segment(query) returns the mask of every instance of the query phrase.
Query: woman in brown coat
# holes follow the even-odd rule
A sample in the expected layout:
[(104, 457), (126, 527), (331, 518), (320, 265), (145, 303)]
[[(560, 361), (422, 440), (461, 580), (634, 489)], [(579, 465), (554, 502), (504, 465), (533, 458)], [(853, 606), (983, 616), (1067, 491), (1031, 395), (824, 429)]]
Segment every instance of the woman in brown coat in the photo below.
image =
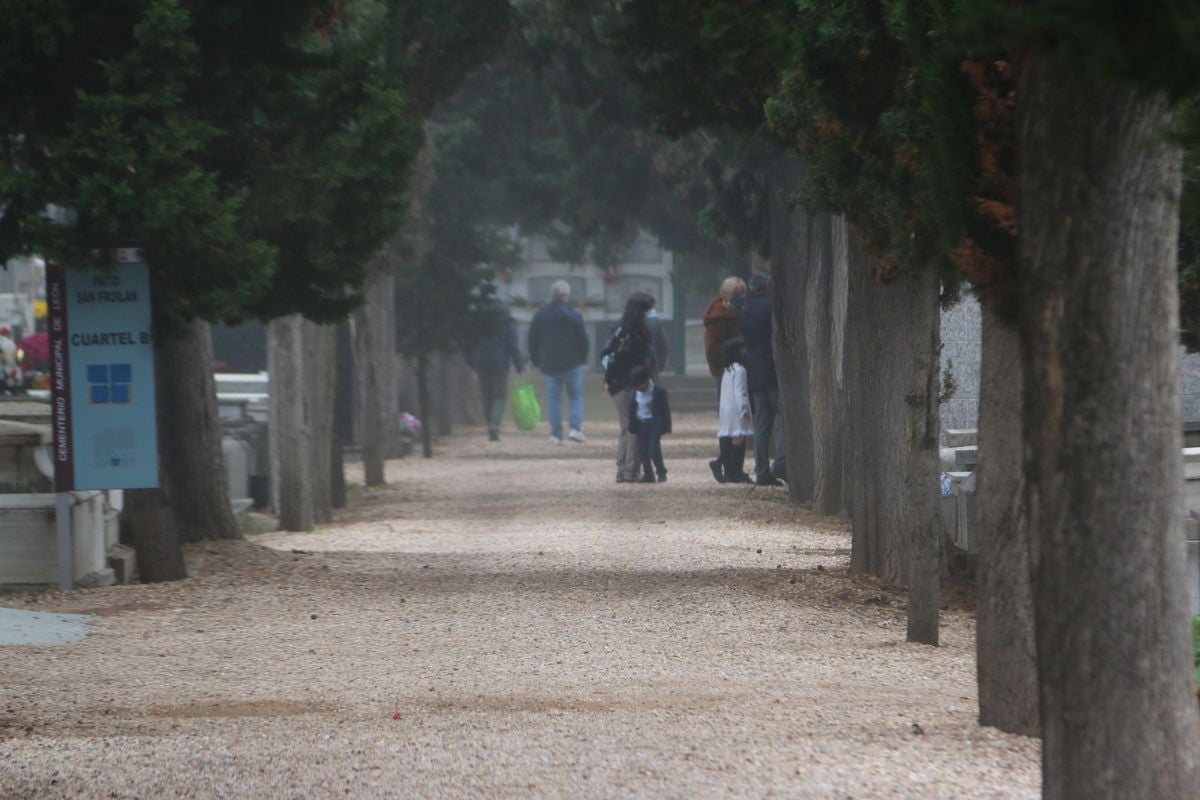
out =
[(712, 301), (707, 308), (703, 318), (705, 329), (705, 353), (710, 372), (716, 380), (719, 387), (724, 370), (724, 342), (741, 336), (740, 318), (740, 307), (744, 301), (747, 288), (745, 283), (740, 277), (730, 276), (723, 281), (720, 288), (720, 296)]

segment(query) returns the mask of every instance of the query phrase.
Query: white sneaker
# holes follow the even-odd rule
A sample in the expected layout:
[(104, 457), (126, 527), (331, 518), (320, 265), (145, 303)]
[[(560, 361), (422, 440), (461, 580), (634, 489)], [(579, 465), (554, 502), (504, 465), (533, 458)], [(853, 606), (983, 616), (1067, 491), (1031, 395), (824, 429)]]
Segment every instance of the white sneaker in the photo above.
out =
[(556, 436), (552, 435), (548, 437), (547, 443), (551, 445), (563, 445), (563, 440)]
[(571, 429), (568, 435), (568, 438), (573, 441), (579, 443), (584, 443), (587, 441), (587, 437), (580, 431), (576, 429)]

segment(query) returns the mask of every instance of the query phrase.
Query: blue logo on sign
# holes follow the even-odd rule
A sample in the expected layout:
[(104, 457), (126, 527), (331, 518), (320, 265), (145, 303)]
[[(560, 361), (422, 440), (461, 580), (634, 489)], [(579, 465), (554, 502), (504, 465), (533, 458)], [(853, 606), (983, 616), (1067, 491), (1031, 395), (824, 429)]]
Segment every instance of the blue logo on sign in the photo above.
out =
[(87, 379), (89, 387), (89, 400), (91, 405), (128, 405), (131, 401), (132, 367), (130, 363), (119, 363), (117, 364), (93, 364), (87, 366)]

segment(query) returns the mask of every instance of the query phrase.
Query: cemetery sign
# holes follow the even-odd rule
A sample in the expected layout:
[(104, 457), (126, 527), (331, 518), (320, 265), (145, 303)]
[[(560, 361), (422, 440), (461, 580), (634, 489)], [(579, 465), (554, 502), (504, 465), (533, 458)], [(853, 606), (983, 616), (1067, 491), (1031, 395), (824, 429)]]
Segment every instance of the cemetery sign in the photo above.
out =
[(137, 249), (118, 250), (118, 263), (113, 270), (75, 270), (56, 265), (47, 266), (47, 296), (51, 357), (52, 422), (54, 437), (55, 490), (59, 492), (80, 490), (150, 488), (158, 486), (157, 441), (149, 272)]

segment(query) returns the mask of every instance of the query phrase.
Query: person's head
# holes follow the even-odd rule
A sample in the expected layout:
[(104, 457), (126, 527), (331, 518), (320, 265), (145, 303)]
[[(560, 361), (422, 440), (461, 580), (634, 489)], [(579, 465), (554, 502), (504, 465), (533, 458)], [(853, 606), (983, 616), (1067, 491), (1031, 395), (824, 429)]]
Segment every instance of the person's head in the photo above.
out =
[(550, 289), (551, 300), (569, 301), (571, 294), (571, 288), (569, 283), (565, 280), (560, 279), (553, 282)]
[(744, 340), (740, 337), (736, 337), (725, 340), (723, 347), (724, 364), (727, 368), (735, 364), (742, 364), (745, 351), (745, 345)]
[(636, 388), (643, 391), (648, 389), (651, 378), (650, 370), (643, 366), (636, 366), (630, 373), (630, 384)]
[(735, 298), (746, 293), (746, 284), (740, 277), (734, 276), (730, 276), (723, 281), (720, 287), (720, 297), (727, 303), (732, 303)]
[(645, 315), (656, 305), (653, 297), (647, 293), (638, 291), (632, 294), (626, 304), (621, 325), (625, 330), (633, 330), (645, 328)]
[(763, 270), (756, 270), (751, 276), (748, 287), (750, 292), (765, 294), (769, 294), (772, 286), (772, 276), (767, 272)]

